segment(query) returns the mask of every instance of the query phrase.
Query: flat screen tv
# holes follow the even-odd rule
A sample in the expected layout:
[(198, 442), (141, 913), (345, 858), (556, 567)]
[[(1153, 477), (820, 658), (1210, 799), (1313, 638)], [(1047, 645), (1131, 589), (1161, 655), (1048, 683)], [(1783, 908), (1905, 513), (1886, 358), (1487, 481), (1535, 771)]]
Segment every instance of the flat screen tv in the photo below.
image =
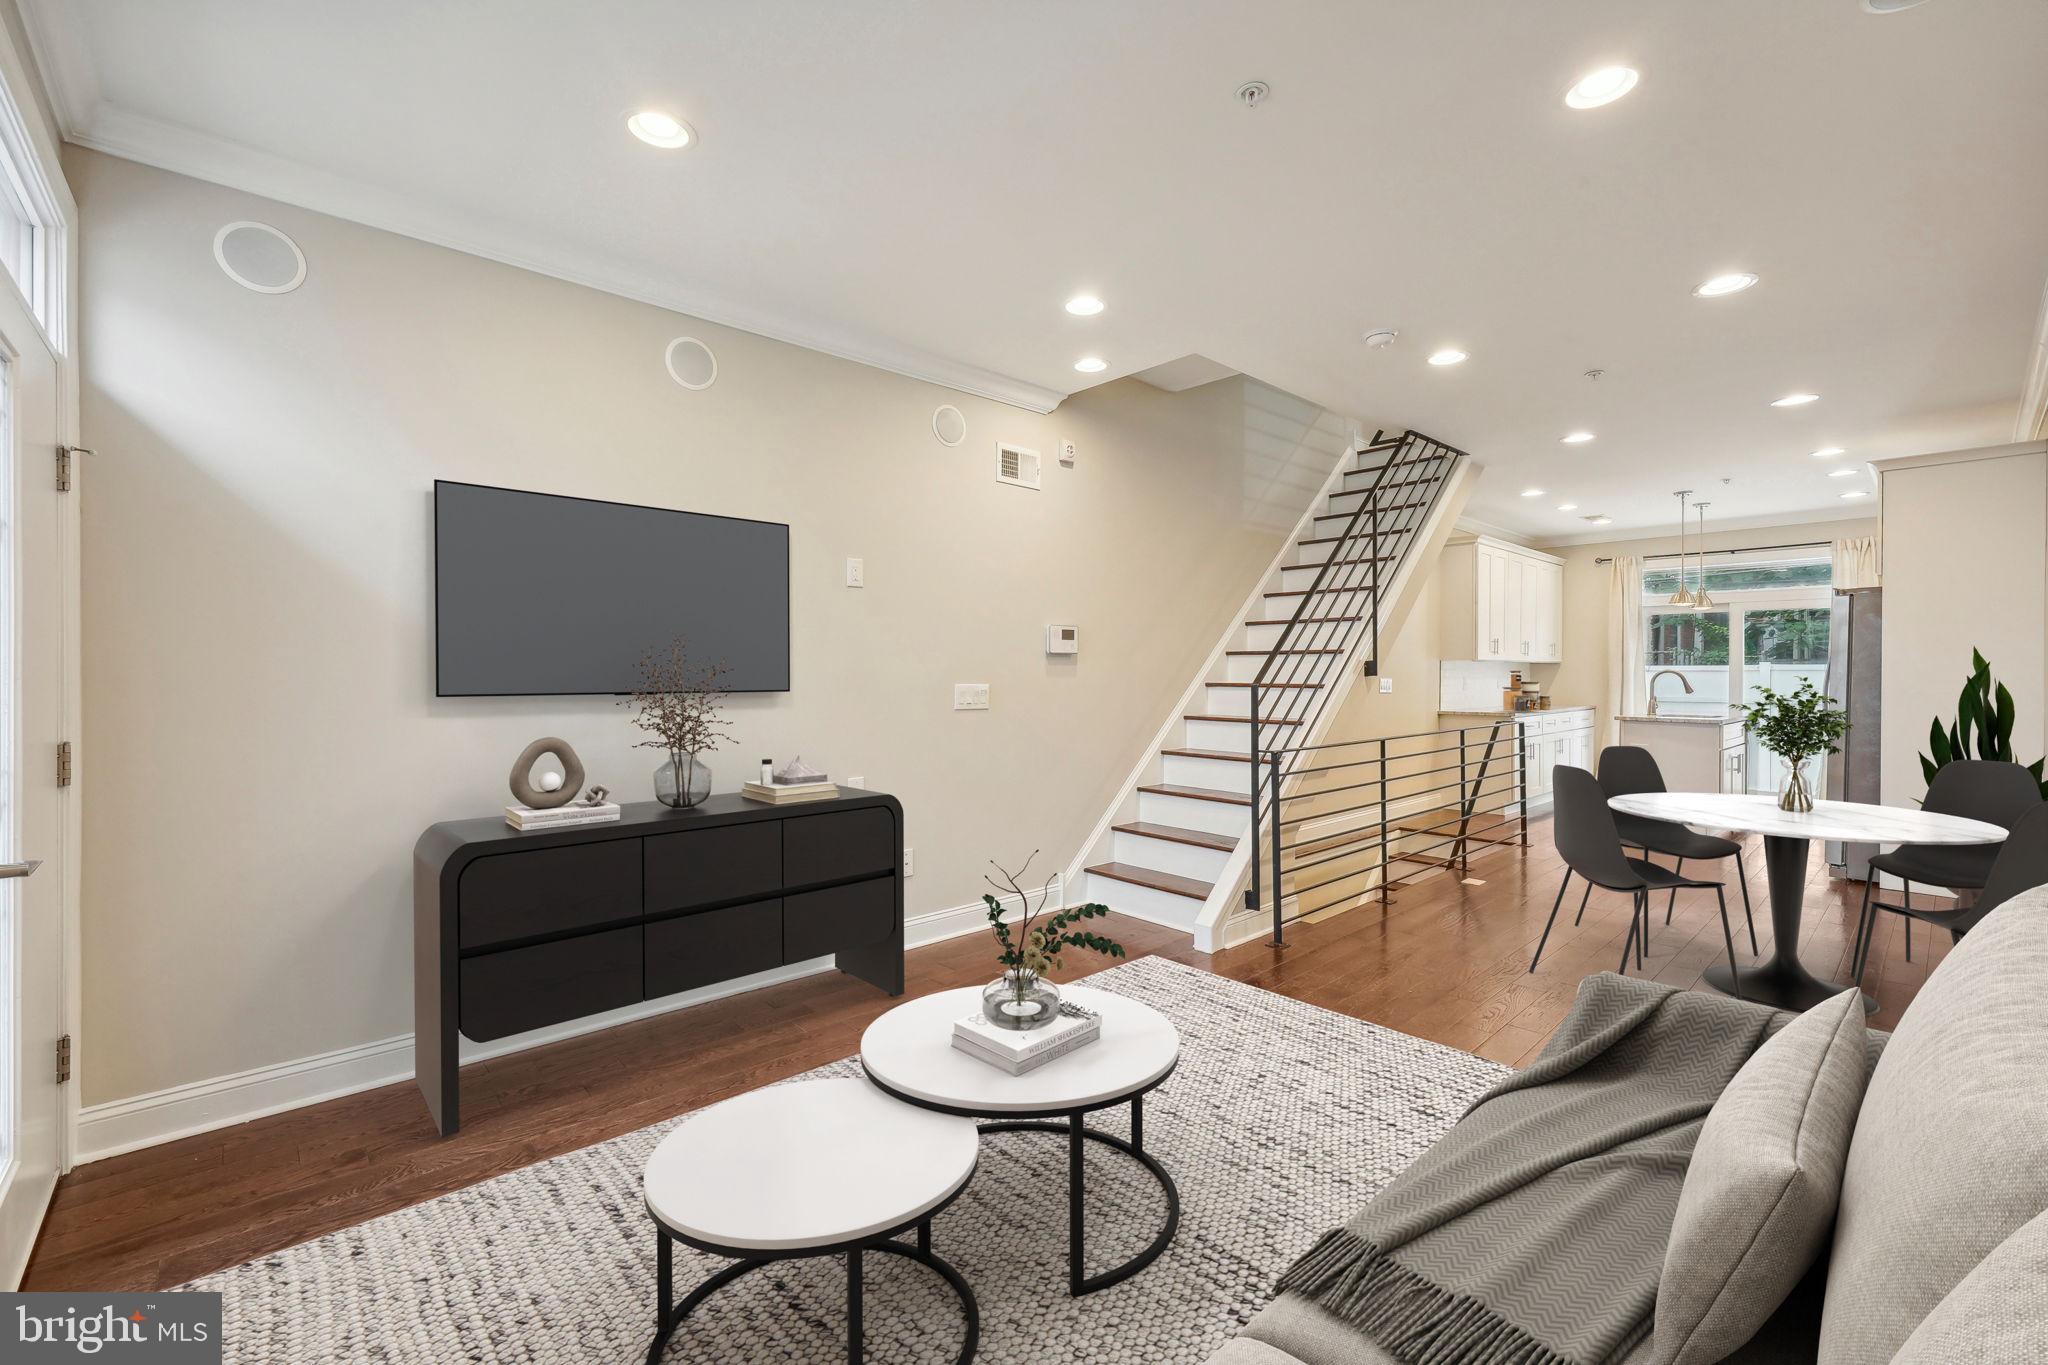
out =
[(623, 694), (638, 685), (641, 658), (682, 636), (693, 662), (726, 664), (725, 688), (737, 692), (782, 692), (790, 688), (789, 528), (781, 524), (437, 480), (434, 487), (436, 690), (440, 697)]

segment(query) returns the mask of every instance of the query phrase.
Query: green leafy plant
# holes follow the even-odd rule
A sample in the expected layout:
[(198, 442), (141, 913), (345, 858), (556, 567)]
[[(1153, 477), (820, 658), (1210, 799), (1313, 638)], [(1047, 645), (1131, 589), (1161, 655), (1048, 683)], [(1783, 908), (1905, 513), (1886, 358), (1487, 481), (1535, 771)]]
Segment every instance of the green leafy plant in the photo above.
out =
[(1839, 753), (1838, 745), (1849, 725), (1847, 713), (1815, 688), (1810, 679), (1802, 679), (1797, 688), (1787, 695), (1762, 686), (1758, 690), (1758, 702), (1742, 707), (1745, 728), (1756, 735), (1764, 747), (1795, 765), (1820, 753)]
[(990, 860), (1002, 880), (984, 877), (996, 890), (1010, 892), (1025, 911), (1014, 925), (1004, 922), (1003, 902), (995, 895), (984, 893), (989, 921), (1000, 950), (998, 962), (1007, 969), (1040, 976), (1060, 967), (1062, 950), (1069, 947), (1091, 950), (1117, 959), (1126, 956), (1124, 948), (1114, 941), (1087, 930), (1073, 931), (1072, 925), (1110, 914), (1108, 907), (1095, 903), (1062, 908), (1040, 922), (1051, 888), (1042, 889), (1035, 904), (1019, 884), (1036, 854), (1037, 849), (1014, 874)]
[[(2017, 708), (2006, 685), (1994, 682), (1988, 662), (1980, 651), (1973, 649), (1972, 671), (1962, 686), (1955, 718), (1945, 730), (1939, 717), (1930, 722), (1930, 754), (1919, 755), (1924, 778), (1931, 786), (1935, 773), (1948, 763), (1972, 758), (2016, 763), (2012, 743)], [(2038, 759), (2027, 767), (2037, 782), (2042, 782), (2045, 759)], [(2044, 797), (2048, 797), (2048, 782), (2043, 783)]]

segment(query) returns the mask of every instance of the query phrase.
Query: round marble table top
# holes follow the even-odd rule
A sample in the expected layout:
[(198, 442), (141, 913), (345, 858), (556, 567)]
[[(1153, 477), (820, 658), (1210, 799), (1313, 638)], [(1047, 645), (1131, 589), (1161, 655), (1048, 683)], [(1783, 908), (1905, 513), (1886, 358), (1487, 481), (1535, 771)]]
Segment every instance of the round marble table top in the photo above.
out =
[(1772, 794), (1644, 793), (1611, 797), (1609, 807), (1626, 814), (1776, 837), (1882, 843), (1975, 844), (2003, 842), (2008, 831), (1993, 824), (1918, 810), (1849, 802), (1816, 801), (1811, 812), (1781, 811)]
[(916, 1108), (891, 1099), (860, 1078), (798, 1081), (748, 1092), (686, 1117), (660, 1141), (647, 1161), (644, 1180), (647, 1207), (670, 1231), (724, 1248), (784, 1251), (854, 1241), (899, 1226), (944, 1203), (968, 1181), (976, 1166), (979, 1137), (975, 1122)]
[(1022, 1076), (1013, 1077), (952, 1047), (951, 1038), (954, 1021), (981, 1012), (980, 987), (941, 991), (897, 1006), (871, 1022), (862, 1039), (861, 1060), (869, 1075), (888, 1088), (915, 1100), (982, 1115), (1038, 1114), (1095, 1108), (1147, 1090), (1173, 1069), (1179, 1054), (1179, 1034), (1170, 1020), (1150, 1006), (1110, 992), (1072, 985), (1060, 987), (1063, 998), (1101, 1015), (1101, 1037)]

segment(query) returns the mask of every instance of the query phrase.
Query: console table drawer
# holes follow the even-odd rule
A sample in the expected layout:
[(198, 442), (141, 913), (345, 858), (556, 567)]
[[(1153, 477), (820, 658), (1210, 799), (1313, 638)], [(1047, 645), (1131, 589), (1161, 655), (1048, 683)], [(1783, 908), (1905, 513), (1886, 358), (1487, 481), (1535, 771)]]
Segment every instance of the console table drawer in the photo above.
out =
[(732, 900), (780, 888), (783, 851), (782, 822), (766, 821), (649, 836), (644, 840), (646, 911), (655, 913)]
[(767, 970), (782, 964), (783, 909), (781, 900), (769, 900), (650, 922), (645, 929), (645, 996), (651, 999)]
[(460, 1031), (475, 1041), (484, 1041), (632, 1004), (642, 999), (642, 928), (631, 927), (468, 958), (461, 961)]
[(532, 936), (567, 931), (634, 918), (641, 913), (641, 860), (638, 840), (618, 840), (581, 845), (507, 853), (480, 859), (463, 871), (459, 889), (459, 947), (470, 949)]
[(899, 856), (896, 822), (889, 810), (877, 807), (791, 818), (784, 822), (783, 869), (784, 886), (796, 886), (894, 872)]
[(798, 962), (850, 948), (878, 943), (890, 937), (897, 929), (896, 880), (884, 877), (862, 883), (788, 896), (783, 899), (783, 961)]

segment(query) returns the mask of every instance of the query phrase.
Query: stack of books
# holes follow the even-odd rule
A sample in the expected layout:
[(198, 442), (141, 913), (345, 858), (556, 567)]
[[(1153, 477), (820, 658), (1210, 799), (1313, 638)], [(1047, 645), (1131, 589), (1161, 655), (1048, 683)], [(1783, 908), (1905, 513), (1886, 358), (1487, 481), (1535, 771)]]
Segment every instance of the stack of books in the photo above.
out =
[(978, 1013), (955, 1022), (951, 1046), (1013, 1076), (1020, 1076), (1099, 1039), (1101, 1024), (1100, 1015), (1070, 1003), (1062, 1005), (1059, 1019), (1038, 1029), (1022, 1031), (999, 1028)]
[(742, 793), (747, 799), (773, 804), (789, 804), (833, 798), (838, 795), (838, 786), (828, 780), (782, 783), (764, 784), (757, 781), (744, 782)]
[(619, 803), (607, 802), (595, 805), (573, 802), (567, 805), (546, 809), (535, 809), (519, 804), (505, 806), (505, 817), (508, 825), (522, 831), (559, 828), (616, 821), (622, 817)]

